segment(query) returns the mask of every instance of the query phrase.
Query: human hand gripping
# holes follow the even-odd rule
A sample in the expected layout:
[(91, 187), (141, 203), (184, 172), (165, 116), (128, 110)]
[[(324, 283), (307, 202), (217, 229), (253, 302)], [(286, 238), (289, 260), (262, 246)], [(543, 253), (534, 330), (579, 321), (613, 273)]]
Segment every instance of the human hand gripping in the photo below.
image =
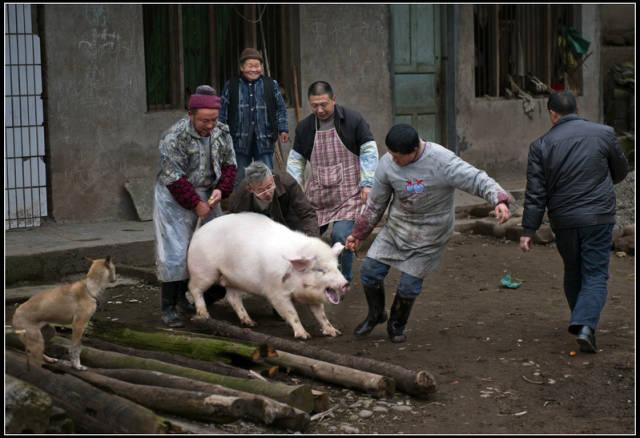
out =
[(345, 245), (345, 249), (354, 252), (356, 251), (360, 244), (360, 240), (357, 239), (351, 235), (349, 235), (346, 240)]
[(503, 224), (504, 223), (510, 218), (510, 211), (508, 206), (504, 203), (499, 203), (495, 208), (495, 214), (499, 224)]
[(216, 204), (220, 202), (222, 198), (222, 192), (218, 189), (214, 189), (208, 201), (209, 208), (213, 208)]
[(209, 215), (211, 209), (210, 208), (208, 204), (203, 201), (199, 201), (195, 208), (195, 212), (198, 217), (204, 219)]
[(532, 238), (528, 236), (521, 236), (520, 239), (520, 248), (523, 252), (527, 252), (531, 250), (532, 246)]

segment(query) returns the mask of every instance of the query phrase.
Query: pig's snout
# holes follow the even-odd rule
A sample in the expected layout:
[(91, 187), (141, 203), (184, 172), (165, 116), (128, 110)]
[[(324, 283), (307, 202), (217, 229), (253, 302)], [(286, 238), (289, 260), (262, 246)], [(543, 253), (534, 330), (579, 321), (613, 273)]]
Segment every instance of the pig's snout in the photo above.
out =
[(339, 292), (341, 295), (342, 296), (346, 295), (350, 288), (350, 286), (349, 282), (346, 282), (343, 286), (339, 288)]

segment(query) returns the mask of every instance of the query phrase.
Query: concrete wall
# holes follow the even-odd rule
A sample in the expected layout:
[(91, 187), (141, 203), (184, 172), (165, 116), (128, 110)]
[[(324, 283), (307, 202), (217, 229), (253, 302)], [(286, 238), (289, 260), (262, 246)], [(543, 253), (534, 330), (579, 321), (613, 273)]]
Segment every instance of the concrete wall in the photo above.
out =
[(392, 101), (391, 80), (389, 68), (390, 56), (390, 17), (388, 5), (300, 5), (301, 86), (303, 105), (303, 118), (311, 113), (306, 96), (309, 85), (317, 80), (324, 80), (332, 84), (338, 103), (361, 113), (369, 124), (380, 151), (385, 151), (384, 139), (392, 124)]
[[(152, 187), (158, 164), (157, 144), (161, 133), (183, 115), (182, 111), (146, 112), (146, 99), (142, 7), (138, 5), (45, 5), (43, 35), (47, 69), (47, 124), (51, 186), (51, 211), (53, 219), (60, 223), (138, 219), (133, 204), (123, 185), (129, 178), (144, 178)], [(379, 145), (384, 149), (384, 137), (391, 125), (392, 116), (389, 66), (389, 11), (387, 5), (300, 5), (301, 73), (300, 85), (303, 90), (303, 117), (311, 112), (306, 99), (306, 88), (317, 79), (327, 80), (334, 86), (338, 102), (361, 112), (367, 120)], [(294, 112), (290, 110), (290, 130), (293, 135), (295, 127)], [(288, 153), (289, 145), (284, 146), (284, 156)]]
[(52, 217), (59, 222), (87, 222), (113, 220), (133, 220), (137, 218), (131, 199), (123, 187), (128, 178), (144, 177), (152, 184), (158, 166), (157, 145), (160, 134), (184, 113), (177, 111), (146, 113), (146, 99), (142, 9), (140, 5), (54, 5), (44, 5), (43, 43), (45, 48), (47, 97), (46, 102), (48, 145), (50, 153), (49, 168), (52, 194), (51, 203)]
[[(492, 173), (521, 175), (525, 172), (529, 144), (548, 130), (550, 126), (546, 105), (546, 98), (535, 99), (536, 106), (531, 119), (523, 111), (522, 99), (499, 99), (475, 98), (474, 71), (474, 40), (473, 5), (461, 5), (460, 10), (459, 35), (458, 68), (456, 76), (457, 90), (456, 106), (457, 112), (457, 129), (461, 153), (461, 157), (471, 163)], [(582, 5), (582, 32), (585, 38), (592, 42), (590, 49), (593, 53), (583, 66), (583, 95), (578, 97), (579, 113), (589, 119), (595, 121), (602, 121), (599, 73), (600, 59), (600, 25), (597, 5)]]
[(608, 4), (599, 6), (602, 24), (602, 32), (620, 32), (635, 31), (635, 6), (632, 2), (627, 4)]

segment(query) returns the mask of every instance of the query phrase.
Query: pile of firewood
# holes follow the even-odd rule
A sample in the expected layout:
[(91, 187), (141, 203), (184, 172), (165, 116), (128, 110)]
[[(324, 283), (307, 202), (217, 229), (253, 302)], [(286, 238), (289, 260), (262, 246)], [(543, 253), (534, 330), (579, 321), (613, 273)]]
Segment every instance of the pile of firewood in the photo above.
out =
[(90, 369), (83, 371), (73, 370), (65, 360), (70, 342), (67, 338), (56, 334), (48, 339), (47, 354), (61, 361), (39, 367), (29, 364), (21, 342), (13, 332), (6, 332), (6, 373), (47, 393), (58, 408), (62, 408), (73, 421), (75, 433), (174, 433), (191, 432), (188, 420), (222, 424), (242, 419), (266, 425), (284, 431), (305, 431), (313, 418), (330, 409), (328, 393), (315, 390), (308, 384), (291, 385), (273, 379), (282, 371), (357, 390), (379, 398), (392, 397), (396, 389), (420, 398), (426, 398), (437, 389), (432, 375), (425, 371), (413, 371), (399, 366), (370, 359), (336, 353), (303, 343), (265, 335), (211, 319), (195, 323), (213, 336), (187, 332), (152, 332), (135, 330), (113, 322), (93, 322), (84, 337), (80, 361)]

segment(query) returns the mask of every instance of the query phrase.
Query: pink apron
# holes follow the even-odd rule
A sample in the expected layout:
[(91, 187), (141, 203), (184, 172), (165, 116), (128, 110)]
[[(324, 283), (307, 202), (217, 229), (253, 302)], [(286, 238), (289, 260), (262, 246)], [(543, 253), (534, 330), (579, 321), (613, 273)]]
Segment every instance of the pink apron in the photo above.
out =
[(344, 146), (335, 128), (325, 131), (316, 131), (313, 150), (310, 158), (312, 173), (311, 179), (306, 190), (306, 194), (317, 214), (319, 226), (340, 220), (354, 220), (361, 211), (364, 204), (360, 197), (360, 165), (359, 158)]

